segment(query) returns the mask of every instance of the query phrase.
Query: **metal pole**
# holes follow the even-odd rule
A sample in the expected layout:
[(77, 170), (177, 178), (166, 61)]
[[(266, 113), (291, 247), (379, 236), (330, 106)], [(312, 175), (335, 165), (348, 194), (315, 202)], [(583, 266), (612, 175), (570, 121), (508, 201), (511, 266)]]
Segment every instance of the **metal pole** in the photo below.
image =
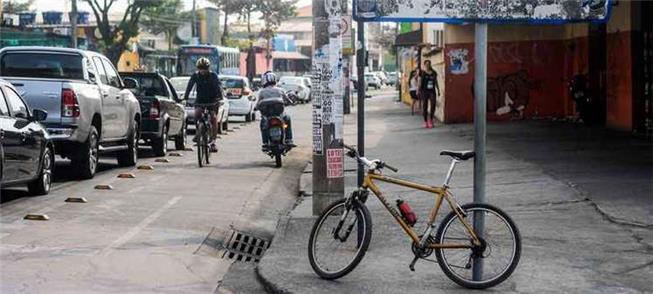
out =
[[(477, 23), (475, 26), (475, 63), (474, 92), (475, 96), (474, 105), (474, 124), (475, 128), (474, 149), (475, 153), (474, 172), (474, 203), (482, 203), (486, 202), (485, 192), (486, 166), (485, 162), (486, 138), (486, 124), (487, 64), (487, 53), (488, 25), (484, 23)], [(482, 279), (483, 271), (483, 262), (482, 258), (475, 258), (473, 261), (473, 280), (477, 281)], [(479, 237), (484, 236), (484, 216), (480, 212), (474, 214), (474, 228)]]
[[(364, 74), (367, 61), (364, 27), (364, 22), (359, 21), (357, 24), (357, 51), (357, 84), (358, 82), (357, 91), (357, 143), (358, 151), (361, 156), (364, 156), (365, 146), (364, 126), (365, 118), (364, 120), (365, 110), (364, 104), (365, 102), (365, 81)], [(364, 176), (364, 166), (361, 164), (358, 165), (357, 173), (358, 185), (362, 185)]]
[(77, 38), (77, 0), (72, 0), (71, 6), (72, 4), (71, 10), (70, 17), (69, 15), (71, 26), (71, 46), (72, 48), (76, 48), (78, 47)]

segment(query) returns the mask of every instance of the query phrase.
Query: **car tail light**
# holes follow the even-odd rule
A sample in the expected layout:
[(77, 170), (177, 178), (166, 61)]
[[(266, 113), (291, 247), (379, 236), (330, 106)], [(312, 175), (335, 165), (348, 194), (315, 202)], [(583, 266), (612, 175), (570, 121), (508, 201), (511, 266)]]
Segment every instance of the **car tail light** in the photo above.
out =
[(150, 108), (150, 118), (155, 119), (159, 118), (160, 114), (160, 102), (157, 100), (153, 100), (151, 105)]
[(63, 88), (61, 94), (62, 109), (61, 113), (62, 117), (80, 117), (80, 110), (77, 98), (75, 92), (71, 89)]
[(242, 95), (247, 96), (251, 94), (251, 90), (249, 88), (245, 88), (242, 92)]

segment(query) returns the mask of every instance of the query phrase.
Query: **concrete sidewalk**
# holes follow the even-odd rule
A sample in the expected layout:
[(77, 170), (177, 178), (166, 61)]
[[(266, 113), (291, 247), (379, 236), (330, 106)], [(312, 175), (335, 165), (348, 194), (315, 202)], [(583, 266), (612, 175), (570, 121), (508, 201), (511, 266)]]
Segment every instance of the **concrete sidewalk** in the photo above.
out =
[[(512, 277), (489, 291), (519, 293), (632, 293), (653, 292), (653, 229), (651, 225), (651, 143), (595, 129), (543, 121), (539, 122), (518, 122), (490, 125), (489, 132), (487, 190), (489, 202), (502, 208), (513, 217), (522, 234), (522, 259)], [(435, 263), (420, 261), (414, 273), (407, 268), (413, 256), (409, 240), (374, 196), (367, 203), (372, 213), (373, 226), (372, 241), (364, 259), (352, 273), (336, 281), (321, 280), (311, 269), (307, 257), (307, 243), (314, 219), (311, 214), (312, 197), (305, 197), (295, 210), (280, 221), (272, 246), (258, 266), (259, 278), (270, 291), (286, 293), (464, 293), (469, 291), (448, 280)], [(473, 132), (468, 125), (439, 126), (430, 130), (420, 128), (419, 117), (410, 117), (410, 109), (393, 102), (394, 95), (367, 100), (367, 154), (371, 158), (379, 158), (400, 168), (400, 177), (425, 183), (440, 184), (450, 160), (436, 155), (443, 149), (472, 149)], [(424, 220), (434, 200), (426, 194), (386, 185), (383, 188), (390, 200), (400, 197), (409, 203), (421, 218), (415, 228), (424, 229)], [(473, 162), (459, 164), (452, 182), (453, 191), (460, 203), (472, 202)], [(347, 173), (347, 191), (355, 188), (355, 173)], [(347, 130), (355, 130), (354, 116), (349, 116)], [(355, 142), (355, 133), (346, 133), (347, 142)], [(354, 166), (348, 159), (348, 169)]]

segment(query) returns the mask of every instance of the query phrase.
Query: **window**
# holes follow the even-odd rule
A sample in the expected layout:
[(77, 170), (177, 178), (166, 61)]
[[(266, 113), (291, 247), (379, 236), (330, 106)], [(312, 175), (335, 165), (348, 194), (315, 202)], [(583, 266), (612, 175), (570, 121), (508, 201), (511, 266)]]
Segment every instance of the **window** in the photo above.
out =
[(102, 59), (102, 63), (104, 66), (106, 72), (109, 85), (119, 88), (121, 87), (121, 83), (120, 78), (118, 74), (115, 70), (113, 66), (108, 60), (104, 59)]
[(100, 58), (98, 57), (93, 57), (93, 61), (94, 63), (100, 78), (101, 83), (107, 85), (109, 84), (106, 72), (105, 71), (103, 65), (102, 67), (102, 62)]
[(18, 94), (11, 89), (6, 87), (4, 87), (5, 92), (7, 96), (6, 98), (10, 105), (13, 118), (14, 117), (27, 119), (29, 116), (28, 109), (27, 107)]
[(8, 107), (5, 100), (5, 97), (1, 90), (0, 91), (0, 116), (8, 116), (9, 114)]
[(16, 53), (10, 52), (5, 54), (0, 62), (0, 74), (4, 76), (24, 77), (45, 78), (52, 78), (75, 79), (84, 80), (82, 61), (82, 57), (78, 55), (74, 54), (40, 53)]

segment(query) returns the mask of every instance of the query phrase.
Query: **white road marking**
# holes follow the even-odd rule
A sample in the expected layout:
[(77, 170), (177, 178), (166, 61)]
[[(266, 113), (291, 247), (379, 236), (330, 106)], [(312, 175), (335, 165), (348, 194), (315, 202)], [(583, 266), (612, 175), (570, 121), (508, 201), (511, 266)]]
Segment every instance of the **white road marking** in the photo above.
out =
[(183, 196), (178, 196), (173, 198), (164, 205), (157, 210), (131, 229), (126, 233), (106, 247), (100, 252), (100, 255), (106, 256), (112, 248), (117, 248), (123, 245), (140, 232), (151, 223), (159, 217), (167, 210), (179, 201)]

